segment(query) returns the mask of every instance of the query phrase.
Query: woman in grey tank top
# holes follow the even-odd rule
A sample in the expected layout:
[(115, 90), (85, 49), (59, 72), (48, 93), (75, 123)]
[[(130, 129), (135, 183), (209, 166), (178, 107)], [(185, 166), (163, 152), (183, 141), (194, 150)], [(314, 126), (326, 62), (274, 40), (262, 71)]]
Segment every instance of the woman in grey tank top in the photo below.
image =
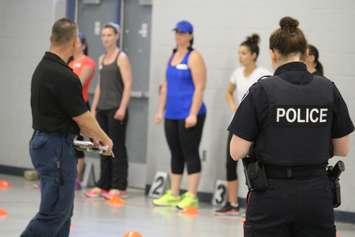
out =
[(105, 198), (109, 199), (115, 196), (123, 196), (126, 194), (128, 173), (128, 161), (125, 143), (126, 137), (126, 131), (128, 119), (128, 105), (131, 92), (132, 76), (131, 67), (127, 55), (116, 46), (119, 39), (119, 26), (113, 23), (109, 23), (104, 26), (101, 33), (101, 39), (106, 52), (99, 59), (99, 82), (96, 88), (92, 107), (91, 111), (96, 115), (97, 120), (102, 128), (110, 137), (113, 141), (113, 152), (116, 158), (101, 157), (101, 161), (100, 178), (96, 187), (85, 193), (87, 197), (103, 196)]

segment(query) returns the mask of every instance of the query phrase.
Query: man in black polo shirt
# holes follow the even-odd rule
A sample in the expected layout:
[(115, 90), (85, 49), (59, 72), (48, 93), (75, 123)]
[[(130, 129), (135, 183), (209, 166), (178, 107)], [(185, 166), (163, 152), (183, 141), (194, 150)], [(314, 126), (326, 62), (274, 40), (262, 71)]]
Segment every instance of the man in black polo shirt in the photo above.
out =
[(31, 103), (34, 133), (30, 142), (30, 153), (32, 162), (40, 177), (41, 201), (38, 213), (31, 221), (21, 236), (26, 237), (69, 237), (70, 224), (73, 207), (76, 173), (76, 160), (73, 153), (73, 137), (80, 132), (85, 135), (94, 139), (95, 143), (108, 147), (107, 155), (111, 155), (112, 149), (112, 140), (104, 133), (88, 110), (81, 93), (82, 89), (80, 81), (66, 64), (68, 60), (73, 54), (77, 40), (77, 26), (71, 21), (64, 18), (55, 22), (52, 28), (50, 49), (44, 56), (33, 74), (31, 86)]

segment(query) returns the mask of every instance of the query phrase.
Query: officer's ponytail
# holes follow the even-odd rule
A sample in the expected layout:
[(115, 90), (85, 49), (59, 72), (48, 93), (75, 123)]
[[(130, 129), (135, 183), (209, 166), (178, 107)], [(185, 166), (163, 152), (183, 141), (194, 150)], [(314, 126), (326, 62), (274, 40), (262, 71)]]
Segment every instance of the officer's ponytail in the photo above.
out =
[(302, 31), (299, 27), (299, 23), (296, 19), (289, 17), (284, 17), (279, 21), (280, 28), (274, 31), (270, 37), (269, 41), (269, 45), (271, 50), (277, 50), (281, 55), (286, 56), (293, 53), (300, 53), (303, 55), (305, 54), (307, 47), (307, 42), (305, 37)]
[(259, 46), (260, 38), (258, 34), (252, 34), (252, 35), (247, 37), (247, 38), (243, 43), (242, 41), (241, 46), (245, 46), (249, 48), (250, 51), (253, 55), (255, 52), (256, 56), (255, 61), (256, 61), (259, 55), (260, 50)]

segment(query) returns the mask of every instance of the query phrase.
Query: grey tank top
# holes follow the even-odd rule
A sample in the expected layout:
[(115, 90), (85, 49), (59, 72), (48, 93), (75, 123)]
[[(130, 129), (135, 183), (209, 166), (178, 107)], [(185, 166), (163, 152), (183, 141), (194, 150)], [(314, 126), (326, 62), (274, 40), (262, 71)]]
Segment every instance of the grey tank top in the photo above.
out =
[(116, 109), (119, 107), (122, 97), (124, 87), (121, 74), (120, 69), (117, 64), (117, 60), (119, 56), (121, 51), (119, 51), (114, 61), (110, 64), (101, 64), (99, 72), (100, 76), (99, 84), (100, 88), (100, 95), (98, 104), (97, 109), (101, 110), (105, 110)]

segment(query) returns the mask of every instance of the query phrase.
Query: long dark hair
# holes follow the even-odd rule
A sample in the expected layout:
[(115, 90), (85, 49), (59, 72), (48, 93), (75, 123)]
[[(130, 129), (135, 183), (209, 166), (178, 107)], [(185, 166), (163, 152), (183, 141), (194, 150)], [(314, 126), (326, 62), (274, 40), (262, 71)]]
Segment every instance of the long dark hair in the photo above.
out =
[[(80, 40), (81, 44), (85, 45), (85, 48), (83, 52), (87, 57), (89, 52), (87, 40), (86, 39), (84, 33), (80, 32), (79, 31), (78, 36)], [(72, 61), (74, 60), (74, 56), (71, 56), (68, 60), (67, 64), (68, 64)]]
[(255, 53), (256, 55), (255, 61), (256, 61), (259, 55), (259, 50), (260, 52), (259, 45), (260, 39), (259, 35), (254, 33), (250, 37), (249, 35), (245, 41), (241, 43), (241, 46), (245, 46), (249, 49), (252, 54)]
[(324, 73), (322, 64), (321, 63), (319, 60), (319, 52), (318, 50), (314, 45), (308, 44), (308, 54), (314, 56), (315, 60), (316, 68), (315, 66), (316, 71), (318, 74), (323, 76)]
[(84, 49), (83, 53), (87, 56), (89, 52), (88, 45), (85, 35), (81, 32), (79, 32), (79, 38), (82, 45), (85, 45), (85, 49)]

